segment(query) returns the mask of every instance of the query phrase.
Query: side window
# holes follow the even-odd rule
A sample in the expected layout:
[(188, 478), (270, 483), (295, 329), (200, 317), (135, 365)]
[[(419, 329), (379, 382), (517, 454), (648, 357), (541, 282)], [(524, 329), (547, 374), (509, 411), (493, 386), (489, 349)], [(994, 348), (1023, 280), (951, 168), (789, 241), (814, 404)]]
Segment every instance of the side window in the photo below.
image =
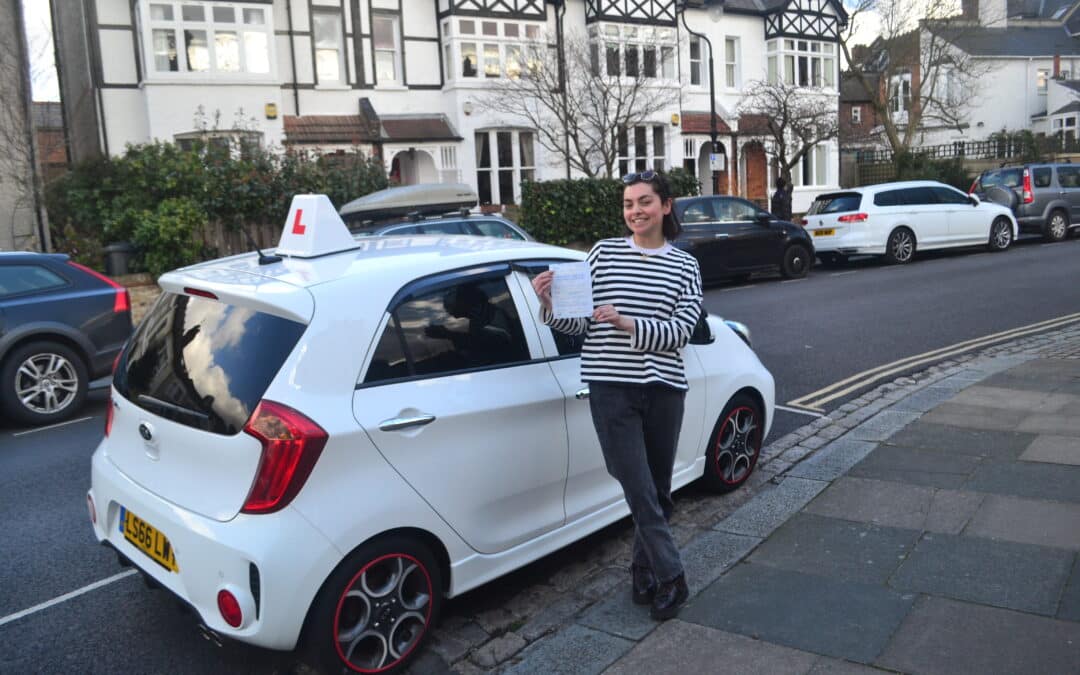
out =
[(410, 236), (424, 233), (420, 225), (411, 225), (409, 226), (396, 227), (383, 232), (387, 235), (402, 236)]
[(896, 206), (900, 204), (899, 194), (901, 190), (890, 190), (875, 194), (874, 199), (874, 203), (876, 206), (887, 207)]
[(454, 235), (463, 234), (460, 222), (444, 222), (432, 221), (426, 222), (420, 226), (420, 232), (424, 234), (433, 234)]
[(1052, 171), (1050, 167), (1039, 167), (1032, 170), (1034, 188), (1045, 188), (1050, 187), (1052, 178)]
[(938, 203), (937, 199), (931, 189), (926, 187), (919, 187), (917, 188), (911, 188), (900, 190), (900, 203), (906, 205), (911, 206), (932, 205)]
[(1057, 170), (1059, 186), (1063, 188), (1075, 188), (1080, 187), (1080, 167), (1070, 167), (1058, 166)]
[(713, 214), (711, 204), (706, 200), (701, 200), (690, 203), (683, 211), (680, 220), (683, 224), (690, 224), (706, 222), (713, 220)]
[(529, 361), (530, 356), (517, 310), (504, 277), (465, 281), (435, 289), (410, 298), (392, 310), (391, 318), (377, 345), (364, 382), (368, 383), (413, 376), (438, 376), (460, 371)]
[(724, 199), (714, 200), (714, 206), (717, 212), (717, 220), (724, 222), (737, 222), (755, 220), (758, 209), (750, 203), (728, 198), (730, 199)]
[(940, 204), (968, 204), (966, 196), (953, 189), (942, 187), (932, 187), (930, 189)]
[(58, 275), (39, 265), (28, 264), (20, 265), (0, 266), (0, 297), (3, 297), (31, 292), (42, 291), (65, 286), (68, 282)]
[(469, 223), (476, 232), (482, 236), (508, 239), (525, 240), (520, 234), (501, 222), (490, 220), (476, 220)]

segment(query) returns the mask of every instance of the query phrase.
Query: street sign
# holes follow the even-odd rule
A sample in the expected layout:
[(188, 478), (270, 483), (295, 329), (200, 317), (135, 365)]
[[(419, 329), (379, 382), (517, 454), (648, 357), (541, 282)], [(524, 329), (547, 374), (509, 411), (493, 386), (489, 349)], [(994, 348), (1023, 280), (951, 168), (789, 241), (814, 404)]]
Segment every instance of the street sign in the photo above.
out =
[(710, 171), (724, 171), (726, 168), (726, 153), (710, 153), (709, 160), (710, 158)]

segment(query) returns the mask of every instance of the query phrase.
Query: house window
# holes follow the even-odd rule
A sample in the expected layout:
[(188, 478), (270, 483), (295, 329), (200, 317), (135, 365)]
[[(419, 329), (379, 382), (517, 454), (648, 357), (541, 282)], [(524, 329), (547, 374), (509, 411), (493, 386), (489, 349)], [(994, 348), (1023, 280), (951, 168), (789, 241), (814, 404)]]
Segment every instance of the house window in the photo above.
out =
[(340, 84), (345, 82), (344, 51), (343, 44), (342, 21), (340, 13), (334, 12), (317, 11), (312, 14), (315, 48), (317, 81), (321, 84), (333, 83)]
[(618, 167), (620, 175), (624, 175), (633, 171), (642, 171), (650, 168), (663, 170), (665, 163), (665, 130), (662, 124), (649, 126), (636, 126), (629, 130), (623, 128), (617, 136)]
[[(448, 31), (444, 36), (444, 59), (449, 64), (459, 64), (460, 78), (479, 79), (482, 74), (485, 79), (492, 79), (504, 76), (516, 78), (527, 72), (540, 67), (540, 52), (535, 43), (540, 39), (540, 25), (522, 23), (518, 21), (507, 21), (487, 20), (479, 22), (479, 32), (483, 37), (483, 41), (477, 41), (477, 21), (460, 19), (457, 22), (457, 33), (452, 37)], [(447, 66), (448, 71), (456, 66)]]
[(738, 62), (739, 44), (737, 38), (725, 38), (725, 83), (728, 88), (736, 88), (738, 85)]
[(481, 204), (517, 204), (520, 198), (520, 185), (522, 180), (533, 180), (535, 176), (534, 132), (502, 129), (475, 132), (475, 139), (478, 196)]
[(691, 176), (696, 176), (697, 172), (697, 150), (694, 138), (685, 138), (683, 141), (683, 167)]
[(810, 40), (782, 39), (767, 42), (767, 77), (770, 84), (782, 81), (786, 84), (807, 87), (834, 89), (836, 82), (836, 47), (833, 43)]
[(861, 124), (861, 106), (852, 106), (851, 111), (851, 122), (854, 124)]
[(446, 183), (457, 183), (460, 179), (460, 175), (457, 168), (456, 147), (451, 145), (440, 146), (441, 172), (441, 182)]
[(1040, 95), (1046, 95), (1048, 90), (1049, 71), (1046, 69), (1038, 69), (1036, 72), (1036, 77), (1037, 93)]
[(271, 55), (271, 8), (265, 5), (215, 5), (193, 2), (142, 1), (138, 6), (139, 24), (143, 42), (146, 46), (148, 70), (157, 75), (197, 73), (201, 76), (221, 74), (225, 76), (266, 75), (270, 73)]
[(589, 27), (589, 46), (590, 68), (593, 75), (623, 76), (640, 79), (675, 78), (675, 34), (672, 29), (663, 27), (610, 24), (595, 25)]
[(375, 78), (377, 84), (401, 84), (401, 60), (399, 40), (399, 28), (398, 17), (394, 15), (377, 14), (372, 16), (372, 24), (373, 44), (375, 51)]
[(795, 187), (810, 186), (828, 185), (828, 147), (823, 145), (817, 145), (808, 151), (797, 166), (793, 168), (792, 173), (793, 182)]
[(910, 109), (911, 103), (911, 74), (902, 74), (904, 75), (895, 76), (890, 84), (890, 110), (894, 113), (906, 112)]
[(690, 81), (691, 85), (701, 85), (702, 81), (702, 57), (701, 42), (699, 38), (695, 37), (691, 37), (689, 44), (689, 55)]

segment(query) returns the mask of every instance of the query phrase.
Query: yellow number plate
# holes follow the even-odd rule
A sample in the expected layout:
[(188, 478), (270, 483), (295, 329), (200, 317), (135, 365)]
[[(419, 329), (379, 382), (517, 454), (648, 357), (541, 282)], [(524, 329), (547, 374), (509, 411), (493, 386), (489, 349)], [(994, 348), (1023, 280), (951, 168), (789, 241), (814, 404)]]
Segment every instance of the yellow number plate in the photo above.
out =
[(155, 528), (125, 508), (121, 506), (119, 528), (124, 537), (135, 546), (156, 562), (172, 572), (179, 572), (173, 548), (167, 537)]
[(835, 229), (818, 229), (813, 231), (813, 236), (817, 237), (820, 236), (831, 236), (835, 234)]

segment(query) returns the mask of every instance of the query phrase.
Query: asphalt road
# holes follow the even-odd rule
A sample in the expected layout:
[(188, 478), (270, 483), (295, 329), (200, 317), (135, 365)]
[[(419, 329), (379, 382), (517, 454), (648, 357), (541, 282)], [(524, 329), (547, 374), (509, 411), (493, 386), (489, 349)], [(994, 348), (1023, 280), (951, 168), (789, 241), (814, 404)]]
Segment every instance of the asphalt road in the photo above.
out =
[[(77, 420), (63, 427), (32, 431), (0, 425), (0, 646), (0, 673), (56, 672), (286, 673), (295, 660), (290, 656), (230, 643), (215, 649), (197, 633), (193, 617), (181, 613), (166, 592), (148, 592), (136, 574), (87, 591), (85, 587), (123, 572), (114, 555), (96, 544), (88, 526), (85, 499), (91, 455), (102, 434), (104, 395), (97, 391)], [(784, 404), (867, 369), (970, 339), (1080, 311), (1080, 238), (1045, 246), (1036, 240), (1023, 241), (1002, 255), (976, 252), (930, 254), (904, 267), (885, 267), (872, 260), (856, 261), (839, 271), (816, 268), (808, 279), (789, 282), (766, 277), (741, 286), (723, 285), (706, 290), (706, 304), (710, 312), (749, 324), (758, 353), (777, 379), (777, 403)], [(814, 419), (811, 415), (779, 411), (773, 429), (772, 439)], [(832, 401), (822, 408), (827, 412), (866, 388)], [(63, 595), (80, 590), (86, 591), (66, 600)]]

